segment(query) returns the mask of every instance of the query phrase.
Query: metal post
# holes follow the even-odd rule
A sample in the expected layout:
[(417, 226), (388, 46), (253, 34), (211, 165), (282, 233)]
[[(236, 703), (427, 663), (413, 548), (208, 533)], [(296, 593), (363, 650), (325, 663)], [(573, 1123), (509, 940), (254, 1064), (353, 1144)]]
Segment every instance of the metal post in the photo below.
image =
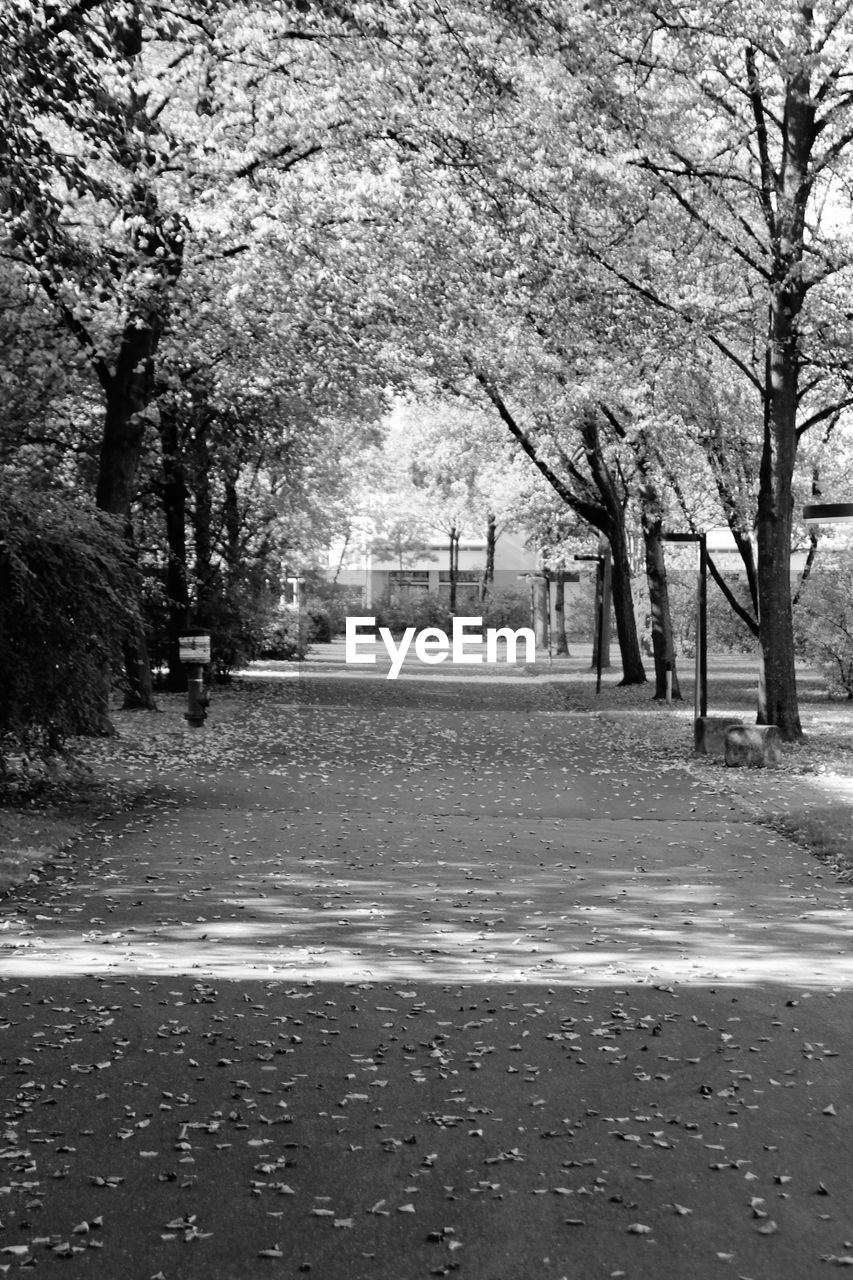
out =
[(605, 542), (602, 553), (602, 654), (601, 663), (602, 667), (610, 667), (611, 627), (612, 571), (612, 552), (609, 542)]
[(699, 635), (696, 640), (700, 641), (698, 647), (699, 658), (697, 673), (697, 683), (699, 690), (699, 703), (698, 716), (707, 717), (708, 707), (707, 680), (707, 660), (708, 654), (707, 631), (707, 571), (708, 567), (707, 534), (702, 533), (699, 543), (699, 574), (698, 623)]
[(699, 549), (699, 559), (697, 571), (695, 625), (695, 670), (694, 693), (694, 721), (707, 715), (707, 574), (708, 563), (707, 542), (707, 531), (701, 534), (691, 533), (668, 533), (663, 535), (663, 541), (678, 543), (697, 542)]
[(604, 643), (605, 611), (608, 593), (606, 589), (605, 564), (605, 556), (599, 556), (597, 573), (598, 579), (598, 603), (599, 607), (598, 614), (597, 639), (595, 660), (596, 666), (596, 696), (600, 694), (601, 689)]

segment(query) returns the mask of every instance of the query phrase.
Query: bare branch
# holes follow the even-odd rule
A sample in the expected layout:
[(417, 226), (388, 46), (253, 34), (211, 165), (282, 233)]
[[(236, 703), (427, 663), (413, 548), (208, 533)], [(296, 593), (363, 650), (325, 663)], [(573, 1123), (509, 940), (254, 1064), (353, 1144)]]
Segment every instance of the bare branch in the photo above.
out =
[(758, 623), (734, 595), (715, 563), (712, 556), (708, 553), (707, 562), (711, 575), (732, 609), (747, 626), (753, 636), (758, 637), (759, 633)]
[(772, 238), (776, 236), (776, 220), (772, 197), (779, 186), (770, 159), (767, 127), (762, 94), (756, 61), (756, 51), (752, 46), (748, 46), (745, 52), (746, 67), (748, 80), (748, 95), (755, 123), (761, 179), (760, 201), (767, 227)]

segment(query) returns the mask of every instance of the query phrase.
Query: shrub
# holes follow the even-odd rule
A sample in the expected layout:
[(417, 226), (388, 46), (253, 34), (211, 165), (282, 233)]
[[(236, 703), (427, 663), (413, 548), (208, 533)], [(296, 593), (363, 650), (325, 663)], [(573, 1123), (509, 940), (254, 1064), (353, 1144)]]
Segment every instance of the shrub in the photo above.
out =
[(812, 572), (803, 590), (795, 615), (795, 639), (798, 655), (819, 669), (825, 677), (829, 694), (853, 699), (853, 564)]
[(229, 585), (217, 584), (207, 586), (199, 613), (204, 629), (211, 632), (211, 667), (213, 676), (220, 684), (229, 681), (233, 670), (247, 664), (263, 654), (269, 636), (278, 619), (278, 603), (266, 580), (262, 565), (248, 571), (240, 581)]
[(105, 726), (111, 675), (120, 668), (122, 639), (137, 626), (138, 581), (132, 558), (115, 519), (53, 493), (32, 490), (0, 481), (0, 737), (0, 760), (20, 749), (40, 755), (57, 750), (68, 735), (104, 732)]
[(445, 601), (435, 593), (412, 591), (380, 598), (372, 608), (376, 627), (387, 627), (394, 636), (399, 636), (409, 627), (414, 627), (418, 630), (433, 626), (449, 633), (452, 626), (452, 615)]
[(453, 617), (482, 616), (484, 628), (510, 627), (514, 629), (531, 626), (529, 593), (513, 587), (499, 589), (478, 602), (469, 601), (452, 612), (445, 597), (435, 593), (414, 591), (381, 598), (372, 609), (377, 627), (388, 627), (394, 636), (399, 636), (410, 626), (419, 630), (430, 627), (438, 628), (448, 634), (452, 631)]
[(487, 628), (509, 627), (514, 630), (531, 626), (530, 592), (511, 587), (499, 589), (487, 595), (482, 604), (483, 625)]
[(259, 656), (264, 658), (282, 661), (301, 661), (305, 659), (310, 644), (308, 634), (310, 624), (306, 618), (294, 611), (280, 616), (276, 624), (267, 634)]
[[(709, 576), (707, 587), (707, 643), (710, 651), (721, 654), (750, 653), (756, 651), (758, 640), (732, 607), (717, 585)], [(667, 572), (673, 630), (677, 651), (685, 657), (693, 657), (695, 653), (696, 607), (696, 574), (680, 570)], [(751, 613), (752, 603), (746, 582), (732, 575), (724, 575), (728, 586), (737, 600)]]

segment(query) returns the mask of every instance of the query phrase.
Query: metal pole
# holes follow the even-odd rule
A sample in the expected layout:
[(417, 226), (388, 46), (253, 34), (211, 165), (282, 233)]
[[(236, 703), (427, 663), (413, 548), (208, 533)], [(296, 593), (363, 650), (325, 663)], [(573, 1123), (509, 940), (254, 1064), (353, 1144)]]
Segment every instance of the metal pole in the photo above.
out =
[(607, 541), (603, 554), (602, 603), (602, 654), (601, 665), (610, 668), (611, 628), (612, 571), (612, 549)]
[(598, 599), (599, 607), (597, 633), (596, 658), (596, 695), (600, 694), (601, 689), (604, 637), (606, 592), (605, 587), (605, 556), (598, 556), (598, 572), (599, 584)]
[(700, 538), (698, 624), (700, 629), (701, 645), (699, 651), (698, 681), (699, 687), (699, 715), (703, 717), (707, 716), (708, 708), (707, 683), (707, 571), (708, 565), (707, 542), (707, 534), (703, 533)]
[(698, 719), (701, 714), (701, 655), (702, 641), (701, 637), (702, 619), (701, 596), (701, 571), (697, 571), (695, 621), (694, 629), (695, 633), (694, 640), (695, 651), (694, 656), (694, 721)]

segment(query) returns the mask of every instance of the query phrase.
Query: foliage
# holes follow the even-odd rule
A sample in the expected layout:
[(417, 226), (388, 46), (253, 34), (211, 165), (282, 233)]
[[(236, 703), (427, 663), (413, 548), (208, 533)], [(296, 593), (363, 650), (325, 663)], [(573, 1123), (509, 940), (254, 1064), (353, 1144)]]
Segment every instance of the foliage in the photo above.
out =
[(205, 621), (211, 635), (211, 672), (214, 679), (221, 683), (230, 680), (232, 672), (259, 657), (277, 616), (279, 596), (271, 588), (259, 566), (253, 566), (237, 579), (230, 581), (218, 574), (213, 584), (208, 584), (205, 599)]
[(485, 628), (510, 627), (514, 629), (531, 625), (530, 601), (526, 592), (511, 587), (498, 590), (488, 596), (481, 603), (471, 604), (464, 610), (451, 611), (445, 598), (430, 592), (416, 592), (402, 593), (380, 599), (373, 608), (377, 627), (388, 627), (394, 635), (400, 635), (408, 627), (414, 627), (418, 630), (430, 627), (438, 628), (448, 634), (452, 633), (453, 616), (481, 616)]
[(109, 688), (107, 674), (117, 666), (124, 636), (137, 620), (133, 605), (137, 589), (134, 570), (115, 522), (80, 503), (51, 493), (29, 491), (6, 480), (0, 482), (0, 736), (0, 758), (17, 747), (40, 754), (58, 749), (68, 735), (103, 732)]
[(825, 677), (829, 694), (853, 699), (853, 566), (848, 555), (846, 564), (814, 571), (804, 587), (795, 616), (798, 654), (820, 670)]
[(511, 587), (504, 587), (495, 590), (486, 597), (481, 606), (477, 605), (477, 612), (482, 612), (484, 628), (510, 627), (514, 630), (531, 625), (531, 611), (529, 593), (519, 588)]
[(284, 661), (303, 661), (307, 655), (309, 644), (309, 621), (300, 612), (291, 611), (286, 613), (282, 613), (264, 638), (260, 654), (262, 658)]
[[(758, 641), (743, 621), (733, 610), (715, 583), (709, 580), (707, 591), (707, 643), (709, 652), (722, 654), (755, 653)], [(695, 654), (696, 614), (696, 574), (677, 569), (668, 571), (673, 626), (678, 652), (691, 659)], [(733, 596), (748, 610), (750, 600), (748, 587), (742, 579), (735, 575), (723, 575)]]

